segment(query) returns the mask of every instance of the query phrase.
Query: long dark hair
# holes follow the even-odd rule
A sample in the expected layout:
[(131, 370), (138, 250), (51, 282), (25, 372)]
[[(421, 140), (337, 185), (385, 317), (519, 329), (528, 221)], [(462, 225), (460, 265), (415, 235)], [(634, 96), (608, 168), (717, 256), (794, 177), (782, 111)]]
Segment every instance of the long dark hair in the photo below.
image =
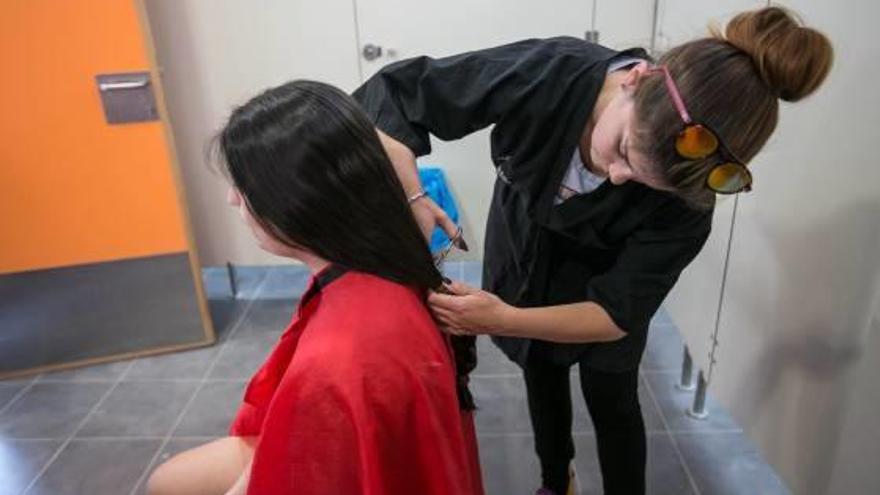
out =
[(409, 208), (401, 185), (371, 123), (351, 98), (340, 90), (324, 83), (299, 80), (266, 90), (234, 110), (219, 137), (219, 149), (229, 175), (253, 215), (270, 234), (289, 246), (303, 248), (333, 263), (422, 289), (437, 288), (443, 278), (434, 264), (427, 244)]
[[(330, 262), (354, 270), (372, 274), (425, 291), (440, 287), (443, 279), (433, 260), (427, 242), (411, 212), (402, 186), (383, 148), (373, 125), (351, 97), (330, 85), (300, 79), (265, 91), (234, 110), (215, 143), (229, 176), (256, 220), (277, 240), (292, 247), (305, 249)], [(458, 373), (459, 396), (463, 409), (473, 409), (472, 399), (466, 389), (467, 375), (476, 365), (473, 338), (452, 338)]]

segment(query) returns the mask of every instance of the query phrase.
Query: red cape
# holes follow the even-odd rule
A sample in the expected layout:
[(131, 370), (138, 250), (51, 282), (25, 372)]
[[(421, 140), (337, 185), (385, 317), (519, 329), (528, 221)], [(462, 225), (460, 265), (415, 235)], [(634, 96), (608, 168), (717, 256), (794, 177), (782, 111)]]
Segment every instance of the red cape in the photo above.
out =
[(472, 415), (460, 410), (456, 393), (454, 365), (447, 339), (441, 334), (417, 292), (378, 277), (332, 267), (317, 276), (301, 302), (291, 324), (246, 390), (244, 401), (232, 425), (232, 436), (259, 436), (248, 491), (249, 495), (287, 494), (378, 495), (483, 495)]

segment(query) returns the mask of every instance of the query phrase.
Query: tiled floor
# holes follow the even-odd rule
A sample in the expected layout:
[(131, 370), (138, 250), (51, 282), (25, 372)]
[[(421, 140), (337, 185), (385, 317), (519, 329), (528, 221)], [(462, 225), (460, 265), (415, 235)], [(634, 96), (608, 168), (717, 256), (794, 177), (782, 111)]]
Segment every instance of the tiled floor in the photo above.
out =
[[(230, 298), (224, 269), (208, 270), (206, 276), (215, 323), (221, 338), (217, 346), (194, 351), (44, 375), (29, 379), (0, 382), (0, 495), (83, 495), (135, 495), (143, 492), (143, 481), (154, 465), (168, 456), (224, 434), (250, 373), (258, 366), (289, 319), (297, 295), (302, 292), (309, 277), (291, 266), (269, 270), (237, 268), (238, 298)], [(681, 357), (681, 341), (674, 326), (661, 314), (653, 324), (643, 365), (640, 393), (648, 432), (648, 486), (651, 494), (780, 494), (789, 492), (773, 471), (761, 459), (732, 418), (709, 398), (709, 418), (695, 421), (684, 414), (692, 397), (674, 388)], [(480, 408), (477, 421), (486, 489), (489, 495), (532, 495), (539, 479), (527, 414), (523, 384), (516, 366), (507, 361), (485, 338), (479, 341), (480, 364), (472, 380)], [(575, 402), (576, 468), (582, 494), (602, 493), (594, 437), (582, 398)], [(470, 263), (449, 263), (447, 275), (478, 284), (479, 267)]]

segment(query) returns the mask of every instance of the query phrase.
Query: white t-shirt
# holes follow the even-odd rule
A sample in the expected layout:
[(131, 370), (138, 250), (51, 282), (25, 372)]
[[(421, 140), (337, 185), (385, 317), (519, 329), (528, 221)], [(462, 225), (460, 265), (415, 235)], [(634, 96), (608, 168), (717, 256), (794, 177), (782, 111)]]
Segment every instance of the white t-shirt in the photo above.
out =
[[(590, 172), (586, 167), (581, 159), (578, 147), (576, 147), (565, 176), (558, 190), (555, 200), (555, 204), (557, 205), (576, 195), (589, 193), (593, 191), (601, 185), (606, 179)], [(608, 73), (609, 73), (629, 67), (642, 61), (642, 59), (631, 57), (625, 57), (618, 60), (614, 60), (609, 64)]]

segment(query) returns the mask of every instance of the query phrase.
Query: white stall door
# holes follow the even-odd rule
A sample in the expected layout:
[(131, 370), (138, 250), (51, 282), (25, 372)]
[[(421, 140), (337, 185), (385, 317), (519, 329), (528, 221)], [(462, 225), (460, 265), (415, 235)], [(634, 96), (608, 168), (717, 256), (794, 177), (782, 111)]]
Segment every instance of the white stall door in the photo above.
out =
[[(867, 0), (836, 3), (819, 0), (795, 0), (781, 2), (801, 14), (807, 24), (825, 32), (835, 46), (835, 62), (828, 79), (815, 95), (795, 104), (782, 104), (779, 128), (755, 164), (755, 191), (740, 199), (719, 328), (721, 342), (713, 392), (730, 410), (797, 494), (877, 493), (879, 449), (877, 420), (880, 405), (869, 398), (877, 397), (878, 361), (872, 354), (877, 347), (877, 326), (870, 321), (880, 279), (880, 169), (876, 155), (880, 117), (880, 93), (874, 90), (880, 83), (880, 47), (874, 42), (880, 4)], [(829, 485), (833, 469), (839, 473)]]

